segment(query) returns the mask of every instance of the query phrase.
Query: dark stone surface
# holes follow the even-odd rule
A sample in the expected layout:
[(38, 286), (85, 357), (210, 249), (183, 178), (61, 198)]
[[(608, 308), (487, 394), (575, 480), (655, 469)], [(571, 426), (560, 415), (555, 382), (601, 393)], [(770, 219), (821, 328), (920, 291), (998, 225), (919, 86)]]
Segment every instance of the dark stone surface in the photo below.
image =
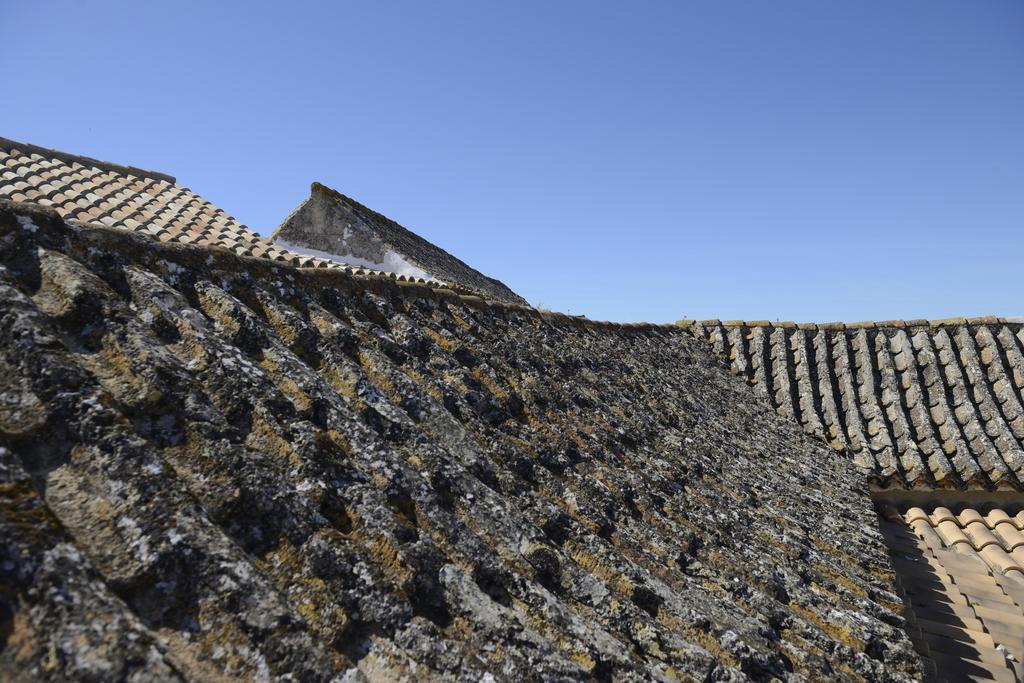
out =
[(902, 629), (889, 562), (863, 482), (852, 466), (775, 414), (686, 331), (663, 327), (599, 325), (519, 307), (495, 306), (420, 286), (294, 269), (216, 251), (158, 243), (134, 233), (66, 224), (47, 211), (0, 203), (0, 678), (14, 680), (676, 680), (911, 680), (920, 666)]

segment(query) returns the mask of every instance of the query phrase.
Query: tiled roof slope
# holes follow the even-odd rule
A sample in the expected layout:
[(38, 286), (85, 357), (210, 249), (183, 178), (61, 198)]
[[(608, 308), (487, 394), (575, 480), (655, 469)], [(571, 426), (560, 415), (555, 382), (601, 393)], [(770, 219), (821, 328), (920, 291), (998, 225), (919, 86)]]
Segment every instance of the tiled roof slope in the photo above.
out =
[(381, 278), (358, 278), (330, 269), (301, 269), (190, 245), (166, 244), (130, 232), (65, 222), (37, 206), (0, 201), (0, 643), (0, 680), (591, 681), (908, 681), (919, 673), (871, 500), (858, 470), (766, 407), (697, 340), (675, 327), (605, 325)]
[(759, 322), (681, 321), (701, 337), (783, 415), (797, 420), (806, 433), (821, 437), (838, 450), (848, 450), (860, 466), (871, 472), (878, 485), (914, 488), (968, 488), (1021, 490), (1024, 477), (1024, 334), (1021, 323), (993, 317), (988, 318), (821, 325)]
[(888, 542), (900, 590), (904, 598), (909, 632), (918, 650), (930, 664), (933, 681), (987, 680), (1004, 681), (1024, 681), (1024, 515), (1018, 507), (960, 507), (956, 513), (944, 506), (904, 506), (898, 509), (887, 505), (882, 508), (882, 530)]
[(338, 255), (343, 259), (348, 255), (377, 262), (395, 257), (441, 281), (493, 301), (522, 305), (528, 303), (499, 280), (484, 275), (451, 254), (383, 215), (324, 185), (314, 182), (309, 196), (282, 224), (271, 236), (271, 240), (281, 244)]
[(377, 270), (333, 262), (329, 260), (297, 254), (273, 244), (189, 189), (180, 185), (170, 176), (133, 167), (128, 167), (0, 138), (0, 198), (43, 205), (54, 209), (64, 218), (136, 231), (163, 241), (225, 248), (239, 255), (264, 258), (302, 267), (339, 267), (359, 275), (384, 275), (403, 280), (426, 281)]

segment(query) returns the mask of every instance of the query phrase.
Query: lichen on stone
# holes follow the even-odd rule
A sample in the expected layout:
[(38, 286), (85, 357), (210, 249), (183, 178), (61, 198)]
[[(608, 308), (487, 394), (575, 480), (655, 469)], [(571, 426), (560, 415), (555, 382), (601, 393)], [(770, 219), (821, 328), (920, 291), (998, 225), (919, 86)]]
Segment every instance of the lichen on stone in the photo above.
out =
[(0, 677), (16, 680), (659, 680), (910, 680), (919, 675), (919, 663), (902, 628), (885, 549), (862, 478), (853, 465), (775, 414), (684, 328), (610, 325), (487, 302), (389, 280), (282, 267), (205, 248), (163, 244), (133, 233), (69, 224), (36, 207), (0, 204), (0, 563)]

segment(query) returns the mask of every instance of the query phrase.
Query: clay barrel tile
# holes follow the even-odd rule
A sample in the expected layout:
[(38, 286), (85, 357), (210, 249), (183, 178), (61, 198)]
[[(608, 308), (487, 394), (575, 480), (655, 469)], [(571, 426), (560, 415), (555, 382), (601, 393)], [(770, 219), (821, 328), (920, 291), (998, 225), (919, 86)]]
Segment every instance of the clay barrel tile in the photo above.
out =
[(927, 512), (920, 507), (915, 506), (908, 509), (905, 515), (905, 519), (908, 524), (912, 524), (917, 521), (922, 520), (930, 522)]
[(919, 519), (911, 524), (912, 529), (924, 542), (930, 548), (940, 548), (944, 545), (941, 538), (927, 520)]
[(979, 553), (982, 557), (989, 565), (1005, 574), (1008, 571), (1012, 570), (1020, 572), (1024, 572), (1024, 566), (1011, 556), (998, 544), (984, 546)]
[(950, 519), (947, 519), (935, 525), (937, 532), (947, 546), (952, 548), (959, 544), (966, 544), (973, 548), (973, 544), (956, 522)]
[(1012, 520), (1008, 514), (1002, 508), (994, 508), (985, 515), (985, 520), (989, 528), (995, 529), (999, 524), (1008, 522), (1012, 524)]
[(979, 551), (988, 546), (994, 544), (1001, 546), (1000, 541), (984, 523), (980, 521), (970, 522), (963, 527), (963, 531), (970, 540), (974, 548)]
[(942, 522), (948, 520), (955, 522), (957, 522), (956, 517), (949, 508), (942, 506), (936, 506), (932, 512), (931, 517), (932, 526), (937, 526)]
[(984, 523), (984, 519), (978, 511), (972, 508), (965, 508), (959, 513), (958, 520), (961, 526), (965, 527), (969, 524), (975, 522), (980, 522)]
[(1010, 551), (1024, 545), (1024, 534), (1013, 525), (1013, 523), (1008, 520), (999, 524), (994, 530), (1002, 540), (1003, 547)]

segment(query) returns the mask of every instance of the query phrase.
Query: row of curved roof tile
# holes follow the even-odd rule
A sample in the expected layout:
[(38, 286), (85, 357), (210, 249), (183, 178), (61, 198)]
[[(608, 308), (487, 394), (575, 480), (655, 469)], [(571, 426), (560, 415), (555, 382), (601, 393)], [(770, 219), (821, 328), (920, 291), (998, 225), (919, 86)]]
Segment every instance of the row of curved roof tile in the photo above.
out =
[(953, 488), (1022, 490), (1024, 482), (1024, 334), (1021, 323), (997, 318), (979, 319), (848, 326), (797, 326), (711, 321), (690, 322), (689, 328), (704, 340), (783, 415), (795, 419), (807, 433), (825, 439), (834, 449), (849, 451), (857, 464), (871, 472), (879, 485), (912, 488)]
[(217, 207), (166, 175), (116, 165), (0, 138), (0, 198), (18, 202), (30, 202), (50, 207), (64, 218), (143, 233), (163, 241), (224, 248), (240, 255), (268, 259), (306, 268), (341, 268), (354, 275), (371, 275), (444, 287), (444, 283), (297, 254), (269, 242)]
[[(956, 515), (948, 507), (936, 506), (930, 514), (920, 507), (915, 506), (908, 509), (903, 518), (919, 537), (952, 549), (976, 553), (992, 568), (1003, 573), (1015, 572), (1024, 580), (1024, 546), (1024, 511), (1011, 517), (1004, 509), (996, 508), (984, 515), (974, 508), (966, 508)], [(966, 544), (965, 548), (958, 548), (962, 544)]]
[(899, 319), (880, 321), (836, 322), (814, 323), (786, 321), (752, 320), (728, 320), (712, 319), (700, 320), (686, 319), (678, 320), (675, 324), (682, 327), (712, 327), (716, 326), (735, 327), (755, 327), (808, 330), (843, 330), (891, 328), (944, 327), (963, 325), (1016, 323), (1024, 323), (1024, 317), (975, 316), (977, 317), (957, 317), (941, 319)]
[(956, 513), (943, 506), (896, 508), (886, 504), (881, 511), (881, 529), (887, 541), (897, 577), (897, 586), (906, 606), (907, 629), (933, 681), (987, 680), (1018, 681), (1024, 677), (1024, 536), (1024, 514), (998, 506), (984, 513), (976, 507), (967, 507)]

